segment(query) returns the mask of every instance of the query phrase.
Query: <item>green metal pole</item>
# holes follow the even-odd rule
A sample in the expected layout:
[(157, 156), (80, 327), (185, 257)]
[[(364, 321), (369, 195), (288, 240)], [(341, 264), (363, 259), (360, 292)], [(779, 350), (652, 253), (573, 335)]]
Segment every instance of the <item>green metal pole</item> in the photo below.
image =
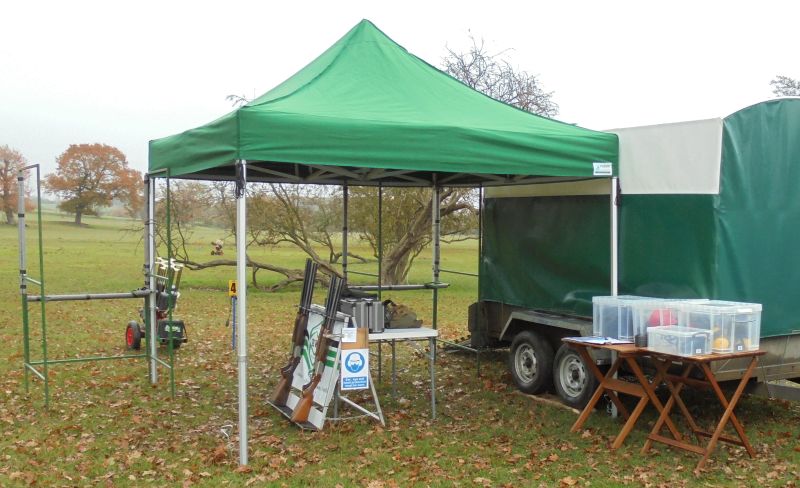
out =
[[(153, 271), (150, 267), (151, 257), (150, 259), (149, 232), (150, 226), (149, 221), (150, 209), (150, 177), (145, 175), (144, 182), (145, 206), (143, 214), (144, 228), (144, 237), (143, 241), (144, 259), (143, 269), (144, 273), (144, 287), (150, 290), (150, 275)], [(153, 339), (150, 336), (150, 298), (153, 294), (148, 294), (143, 301), (143, 312), (142, 316), (146, 333), (145, 336), (145, 356), (148, 367), (148, 381), (153, 375), (152, 369), (154, 365), (150, 358), (150, 352), (149, 341)]]
[[(48, 364), (62, 364), (66, 363), (89, 362), (123, 359), (134, 359), (147, 357), (146, 352), (141, 354), (110, 356), (100, 356), (92, 357), (72, 358), (62, 359), (48, 360)], [(33, 361), (29, 364), (36, 366), (44, 363), (41, 361)]]
[(166, 180), (166, 214), (167, 236), (168, 253), (167, 268), (167, 285), (166, 290), (168, 294), (167, 302), (168, 312), (168, 320), (167, 324), (168, 330), (168, 348), (170, 359), (170, 380), (171, 398), (175, 398), (174, 352), (173, 346), (172, 335), (173, 305), (174, 299), (172, 291), (173, 280), (172, 265), (171, 217), (171, 203), (170, 180), (170, 175), (168, 170)]
[(29, 376), (28, 369), (24, 366), (30, 363), (29, 333), (28, 304), (26, 293), (21, 298), (22, 304), (22, 314), (23, 336), (24, 364), (23, 368), (24, 372), (24, 380), (25, 392), (29, 394)]
[(20, 285), (22, 320), (23, 331), (24, 383), (26, 393), (29, 393), (29, 374), (27, 365), (30, 361), (29, 338), (29, 323), (28, 314), (26, 254), (25, 205), (26, 201), (25, 196), (25, 170), (20, 170), (17, 177), (18, 181), (18, 225), (19, 247), (19, 263)]
[(378, 190), (378, 256), (378, 297), (382, 302), (382, 267), (383, 251), (382, 228), (382, 200), (383, 190), (382, 183), (379, 183)]
[[(46, 294), (43, 249), (42, 215), (41, 206), (41, 194), (40, 171), (38, 164), (36, 167), (37, 177), (36, 181), (37, 187), (37, 220), (39, 253), (40, 293), (43, 298)], [(47, 345), (46, 322), (46, 300), (42, 299), (40, 302), (41, 306), (41, 311), (42, 345), (45, 404), (45, 408), (49, 408), (49, 386), (48, 363)]]

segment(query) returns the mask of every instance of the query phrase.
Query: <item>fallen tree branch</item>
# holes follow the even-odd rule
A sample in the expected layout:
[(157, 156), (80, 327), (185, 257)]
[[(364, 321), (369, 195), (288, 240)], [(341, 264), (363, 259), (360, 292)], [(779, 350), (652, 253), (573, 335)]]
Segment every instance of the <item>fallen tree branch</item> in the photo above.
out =
[[(303, 270), (288, 268), (260, 262), (252, 260), (248, 255), (247, 262), (247, 267), (253, 269), (253, 285), (257, 286), (255, 279), (255, 272), (262, 269), (280, 274), (287, 278), (271, 286), (261, 288), (264, 290), (272, 292), (276, 291), (294, 282), (302, 282), (304, 275)], [(181, 263), (189, 269), (194, 271), (223, 266), (236, 266), (237, 261), (232, 259), (217, 259), (201, 263), (190, 260), (182, 260)], [(323, 272), (317, 275), (317, 282), (327, 286), (329, 279)]]

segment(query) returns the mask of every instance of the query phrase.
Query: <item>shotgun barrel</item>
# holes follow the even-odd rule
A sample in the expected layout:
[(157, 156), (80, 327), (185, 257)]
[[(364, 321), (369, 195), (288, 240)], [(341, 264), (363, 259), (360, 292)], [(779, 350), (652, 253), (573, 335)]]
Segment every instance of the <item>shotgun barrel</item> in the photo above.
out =
[(285, 406), (290, 392), (293, 375), (296, 368), (299, 364), (305, 339), (309, 313), (313, 294), (313, 289), (317, 274), (318, 264), (311, 259), (307, 259), (304, 274), (302, 293), (295, 321), (292, 338), (292, 346), (288, 362), (280, 371), (281, 378), (271, 397), (271, 402), (277, 406)]
[(333, 276), (331, 282), (326, 302), (325, 317), (317, 344), (312, 378), (310, 382), (303, 387), (302, 396), (293, 411), (291, 418), (292, 422), (301, 423), (307, 421), (313, 402), (313, 394), (321, 380), (327, 354), (331, 344), (330, 334), (332, 333), (338, 310), (342, 291), (344, 284), (344, 280), (337, 276)]

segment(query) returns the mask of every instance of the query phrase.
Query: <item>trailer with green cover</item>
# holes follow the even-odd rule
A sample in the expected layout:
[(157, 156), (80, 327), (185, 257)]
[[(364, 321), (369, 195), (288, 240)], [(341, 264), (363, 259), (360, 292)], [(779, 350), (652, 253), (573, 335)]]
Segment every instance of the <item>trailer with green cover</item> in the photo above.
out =
[[(619, 193), (615, 202), (619, 217), (619, 294), (670, 298), (706, 298), (763, 304), (761, 347), (767, 351), (757, 374), (759, 381), (800, 377), (800, 253), (796, 252), (800, 234), (800, 200), (796, 197), (800, 168), (800, 98), (786, 98), (759, 103), (723, 118), (612, 130), (620, 139)], [(530, 392), (545, 389), (553, 380), (556, 391), (568, 404), (581, 405), (595, 384), (577, 356), (561, 346), (561, 337), (591, 333), (592, 297), (613, 294), (610, 288), (612, 241), (610, 234), (609, 180), (591, 180), (515, 187), (486, 189), (479, 299), (469, 315), (474, 346), (498, 343), (511, 344), (510, 367), (517, 386)], [(732, 362), (722, 365), (716, 375), (722, 379), (733, 379), (741, 375), (742, 365)]]

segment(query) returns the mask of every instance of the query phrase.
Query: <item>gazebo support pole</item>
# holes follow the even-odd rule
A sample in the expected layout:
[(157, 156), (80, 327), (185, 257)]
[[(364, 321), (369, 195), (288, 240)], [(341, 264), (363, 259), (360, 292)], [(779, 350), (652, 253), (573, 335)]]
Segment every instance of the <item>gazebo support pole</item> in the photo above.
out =
[(248, 465), (248, 402), (247, 353), (247, 321), (246, 306), (247, 284), (246, 269), (247, 265), (246, 244), (247, 235), (246, 230), (246, 164), (244, 160), (240, 160), (237, 167), (236, 196), (236, 214), (237, 277), (238, 287), (237, 305), (238, 325), (238, 402), (239, 430), (239, 465)]
[(348, 183), (345, 181), (342, 188), (343, 194), (343, 215), (342, 238), (342, 272), (345, 283), (347, 285), (348, 273), (347, 275), (348, 255), (348, 197), (349, 199), (348, 190)]
[[(611, 296), (618, 296), (618, 196), (618, 177), (612, 177), (610, 181), (611, 185), (610, 198), (611, 245)], [(618, 413), (617, 406), (612, 403), (611, 410), (611, 414), (612, 418), (618, 418)], [(612, 351), (612, 361), (617, 360), (617, 353)], [(617, 375), (615, 372), (614, 376), (616, 379)]]
[[(434, 188), (432, 194), (432, 221), (433, 249), (432, 280), (435, 284), (439, 282), (440, 268), (440, 202), (441, 188), (436, 184), (434, 179)], [(438, 309), (438, 288), (434, 287), (433, 292), (432, 329), (437, 329)]]
[(610, 208), (611, 230), (611, 296), (618, 296), (618, 208), (619, 206), (618, 177), (611, 177), (611, 195)]
[(483, 183), (480, 183), (478, 194), (478, 260), (477, 285), (478, 291), (477, 302), (480, 302), (481, 295), (480, 292), (481, 275), (480, 270), (482, 257), (483, 233), (483, 200), (484, 192)]
[(146, 180), (146, 210), (147, 214), (145, 226), (146, 236), (145, 249), (147, 286), (150, 292), (147, 302), (146, 316), (147, 320), (147, 343), (151, 384), (155, 385), (158, 380), (158, 364), (157, 317), (156, 313), (157, 301), (157, 294), (155, 272), (155, 209), (156, 179), (148, 176)]
[[(382, 216), (383, 190), (382, 183), (379, 181), (378, 190), (378, 233), (377, 237), (378, 245), (378, 297), (382, 301), (382, 272), (383, 250), (382, 225)], [(379, 341), (379, 362), (380, 360), (380, 348), (381, 344)]]

